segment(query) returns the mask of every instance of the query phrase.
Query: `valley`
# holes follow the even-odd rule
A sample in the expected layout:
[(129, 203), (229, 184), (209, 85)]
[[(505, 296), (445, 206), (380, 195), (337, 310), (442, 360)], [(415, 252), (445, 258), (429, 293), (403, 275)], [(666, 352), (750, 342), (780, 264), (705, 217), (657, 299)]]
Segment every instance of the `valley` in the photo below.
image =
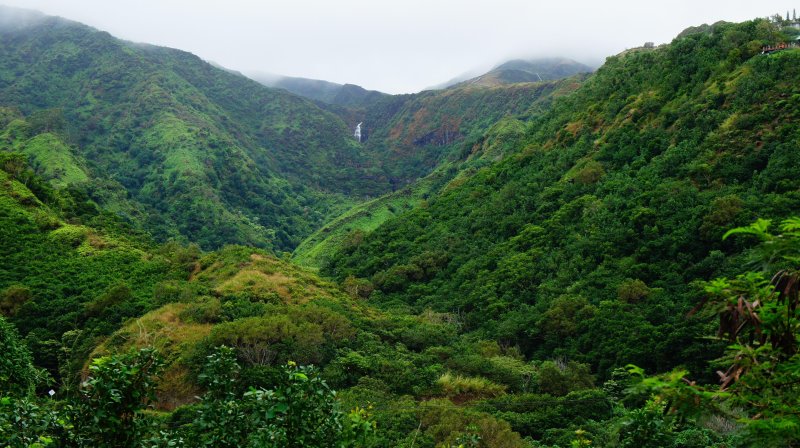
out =
[(799, 309), (800, 205), (796, 150), (800, 144), (800, 48), (763, 53), (761, 48), (800, 37), (797, 21), (780, 17), (689, 28), (668, 44), (636, 48), (608, 57), (597, 70), (567, 58), (516, 59), (498, 64), (484, 74), (416, 93), (392, 95), (349, 84), (261, 74), (252, 79), (180, 50), (129, 42), (78, 22), (0, 6), (0, 352), (0, 445), (14, 447), (521, 447), (800, 447), (800, 313)]

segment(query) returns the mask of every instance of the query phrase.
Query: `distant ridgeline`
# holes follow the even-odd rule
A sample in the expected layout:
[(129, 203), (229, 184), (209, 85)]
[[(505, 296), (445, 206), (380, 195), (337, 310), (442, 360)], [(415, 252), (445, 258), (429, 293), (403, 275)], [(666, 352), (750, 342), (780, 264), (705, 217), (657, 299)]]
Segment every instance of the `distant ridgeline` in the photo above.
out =
[[(794, 19), (780, 17), (689, 28), (667, 45), (638, 48), (611, 57), (594, 73), (563, 59), (532, 68), (531, 61), (513, 61), (480, 77), (412, 95), (388, 95), (302, 81), (295, 85), (324, 95), (313, 100), (257, 83), (177, 50), (129, 43), (71, 21), (0, 7), (0, 353), (0, 446), (142, 446), (497, 447), (800, 447), (800, 345), (798, 341), (800, 218), (786, 219), (800, 211), (797, 151), (800, 141), (800, 51), (789, 44), (800, 34)], [(544, 68), (563, 74), (547, 80)]]
[[(525, 113), (528, 105), (550, 87), (511, 84), (504, 90), (457, 88), (444, 91), (392, 96), (347, 85), (335, 87), (336, 95), (322, 95), (316, 104), (279, 89), (266, 88), (236, 73), (213, 66), (186, 52), (120, 41), (105, 33), (65, 20), (28, 13), (26, 20), (7, 20), (0, 28), (0, 105), (18, 108), (25, 116), (49, 111), (74, 159), (84, 167), (88, 181), (78, 186), (102, 207), (149, 232), (158, 240), (183, 239), (211, 249), (229, 243), (249, 244), (281, 251), (290, 250), (329, 220), (357, 202), (395, 190), (433, 171), (443, 161), (454, 156), (455, 146), (478, 137), (500, 117)], [(312, 81), (283, 79), (282, 85), (300, 91)], [(10, 7), (0, 11), (0, 15), (12, 16)], [(360, 138), (354, 131), (361, 121)]]
[[(790, 50), (756, 58), (765, 44), (789, 38), (792, 28), (783, 30), (767, 20), (736, 24), (722, 23), (684, 34), (668, 45), (612, 57), (574, 92), (554, 100), (553, 106), (529, 122), (513, 141), (511, 153), (498, 162), (473, 170), (412, 209), (387, 220), (369, 233), (352, 232), (327, 259), (323, 273), (343, 280), (350, 277), (368, 280), (376, 289), (370, 300), (386, 305), (460, 313), (465, 331), (496, 336), (506, 345), (519, 347), (528, 356), (541, 359), (562, 354), (591, 363), (597, 372), (609, 374), (622, 358), (655, 371), (682, 363), (694, 371), (705, 371), (706, 355), (698, 356), (698, 335), (704, 333), (705, 322), (683, 318), (693, 305), (697, 292), (690, 285), (693, 280), (721, 275), (736, 268), (739, 246), (720, 240), (725, 230), (765, 215), (783, 217), (800, 208), (794, 153), (800, 141), (796, 120), (800, 117), (800, 51)], [(630, 288), (636, 289), (634, 304), (625, 298)]]
[[(240, 75), (216, 68), (187, 52), (120, 41), (103, 32), (70, 21), (29, 13), (26, 20), (0, 22), (0, 104), (19, 109), (23, 115), (41, 117), (49, 112), (53, 130), (69, 147), (70, 156), (83, 168), (88, 180), (73, 187), (82, 189), (103, 208), (152, 233), (159, 240), (178, 238), (212, 248), (230, 242), (288, 251), (329, 218), (360, 197), (377, 195), (390, 189), (388, 179), (352, 138), (352, 129), (337, 116), (285, 91), (267, 88)], [(0, 17), (19, 17), (19, 11), (2, 7)], [(55, 168), (39, 165), (44, 170)]]

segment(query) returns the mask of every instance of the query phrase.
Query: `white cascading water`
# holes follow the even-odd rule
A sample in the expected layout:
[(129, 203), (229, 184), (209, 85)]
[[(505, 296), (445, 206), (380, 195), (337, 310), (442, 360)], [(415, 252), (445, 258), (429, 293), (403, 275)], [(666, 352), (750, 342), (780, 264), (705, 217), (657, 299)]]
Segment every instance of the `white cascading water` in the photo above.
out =
[(360, 122), (356, 127), (354, 133), (354, 137), (360, 144), (361, 140), (361, 126), (363, 122)]

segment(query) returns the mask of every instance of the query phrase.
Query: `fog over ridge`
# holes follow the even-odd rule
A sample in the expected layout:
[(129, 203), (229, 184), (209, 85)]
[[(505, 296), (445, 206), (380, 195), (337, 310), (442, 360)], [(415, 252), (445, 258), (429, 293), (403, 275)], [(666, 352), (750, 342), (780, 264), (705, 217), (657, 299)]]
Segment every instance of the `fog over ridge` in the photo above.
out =
[(479, 73), (512, 58), (565, 57), (592, 66), (600, 66), (606, 57), (647, 42), (666, 43), (687, 27), (721, 20), (741, 21), (793, 10), (792, 2), (781, 1), (768, 4), (738, 0), (639, 2), (628, 0), (593, 2), (571, 0), (556, 2), (513, 0), (483, 0), (467, 2), (452, 0), (427, 1), (417, 0), (391, 1), (346, 0), (340, 1), (302, 0), (290, 2), (233, 0), (224, 2), (177, 0), (119, 0), (112, 2), (100, 0), (1, 0), (8, 6), (32, 9), (84, 23), (127, 40), (177, 48), (241, 73), (269, 73), (353, 84), (390, 93), (406, 93), (441, 84), (464, 73)]

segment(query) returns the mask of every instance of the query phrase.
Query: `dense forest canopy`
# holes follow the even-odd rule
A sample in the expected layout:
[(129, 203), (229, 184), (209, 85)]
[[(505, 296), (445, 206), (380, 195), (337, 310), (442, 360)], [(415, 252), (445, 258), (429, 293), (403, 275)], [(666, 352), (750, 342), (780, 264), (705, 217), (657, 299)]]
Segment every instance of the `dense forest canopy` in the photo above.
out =
[(351, 276), (369, 279), (378, 289), (371, 299), (388, 305), (462, 313), (466, 330), (493, 336), (535, 358), (565, 355), (590, 362), (603, 378), (626, 360), (657, 370), (702, 360), (696, 353), (715, 349), (695, 340), (705, 323), (683, 318), (699, 298), (691, 281), (726, 274), (741, 263), (735, 255), (742, 247), (720, 239), (730, 226), (745, 224), (759, 216), (786, 217), (800, 206), (794, 180), (793, 148), (798, 144), (796, 88), (798, 54), (793, 51), (765, 56), (757, 54), (774, 31), (768, 22), (753, 22), (741, 25), (717, 25), (712, 32), (693, 34), (660, 49), (635, 51), (612, 58), (574, 94), (560, 100), (518, 139), (519, 153), (479, 171), (460, 184), (343, 247), (322, 272), (342, 279)]
[[(796, 151), (800, 144), (800, 50), (792, 47), (764, 54), (761, 49), (796, 37), (788, 18), (717, 24), (687, 30), (668, 45), (634, 49), (609, 58), (595, 73), (539, 82), (470, 83), (411, 95), (357, 95), (346, 101), (313, 102), (213, 66), (186, 52), (119, 41), (107, 34), (66, 20), (31, 14), (22, 22), (0, 21), (0, 353), (0, 445), (15, 447), (698, 447), (800, 447), (800, 273), (800, 203)], [(362, 141), (352, 138), (354, 124), (364, 122)]]

